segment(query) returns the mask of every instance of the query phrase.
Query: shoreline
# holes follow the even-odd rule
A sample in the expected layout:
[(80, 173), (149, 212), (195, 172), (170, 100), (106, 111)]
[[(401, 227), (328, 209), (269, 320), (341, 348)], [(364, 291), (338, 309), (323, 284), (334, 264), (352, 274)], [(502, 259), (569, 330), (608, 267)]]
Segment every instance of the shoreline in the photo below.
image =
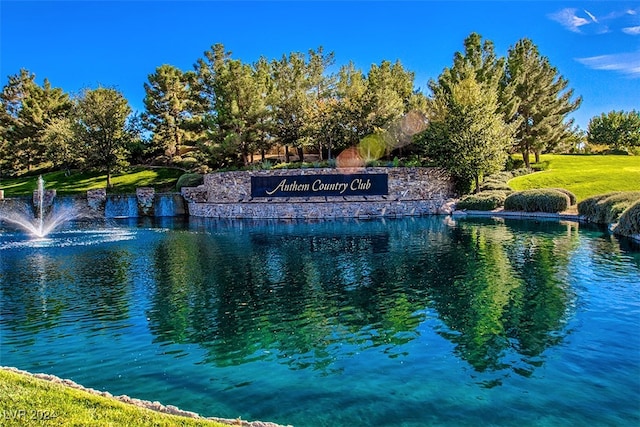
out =
[(464, 211), (454, 210), (451, 214), (452, 218), (469, 216), (472, 217), (494, 217), (520, 219), (544, 219), (566, 221), (572, 221), (584, 224), (591, 224), (604, 226), (615, 236), (628, 238), (635, 243), (640, 244), (640, 234), (628, 235), (614, 232), (616, 224), (601, 224), (591, 223), (585, 216), (574, 213), (563, 212), (559, 213), (532, 212), (514, 211), (504, 211), (503, 207), (491, 211), (470, 210)]
[(141, 399), (133, 398), (127, 395), (121, 395), (115, 396), (106, 391), (99, 391), (91, 388), (85, 387), (69, 379), (63, 379), (54, 375), (43, 373), (33, 373), (14, 367), (4, 366), (0, 366), (0, 370), (7, 371), (61, 385), (67, 387), (79, 390), (95, 395), (116, 400), (123, 403), (165, 414), (197, 419), (213, 421), (233, 426), (252, 427), (293, 427), (291, 426), (285, 426), (269, 422), (257, 421), (247, 421), (240, 419), (232, 419), (213, 417), (205, 417), (191, 411), (186, 411), (172, 405), (165, 405), (157, 401), (153, 402)]

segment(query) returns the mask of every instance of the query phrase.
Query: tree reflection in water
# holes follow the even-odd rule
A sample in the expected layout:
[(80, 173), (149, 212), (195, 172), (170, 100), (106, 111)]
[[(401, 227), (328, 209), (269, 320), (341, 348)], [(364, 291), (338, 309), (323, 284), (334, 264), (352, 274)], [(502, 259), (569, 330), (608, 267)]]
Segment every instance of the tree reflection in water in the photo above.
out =
[(271, 223), (243, 224), (234, 230), (214, 222), (194, 225), (193, 230), (169, 234), (152, 255), (156, 277), (148, 318), (158, 342), (195, 343), (207, 350), (206, 362), (225, 367), (260, 360), (278, 361), (296, 369), (334, 370), (334, 360), (377, 347), (391, 357), (402, 357), (407, 343), (420, 336), (420, 326), (428, 318), (438, 317), (437, 332), (455, 345), (455, 353), (479, 372), (504, 370), (527, 376), (544, 361), (542, 352), (562, 340), (574, 297), (565, 277), (568, 260), (577, 240), (577, 229), (572, 225), (548, 223), (545, 234), (516, 229), (498, 220), (466, 220), (452, 227), (445, 221), (394, 221), (392, 227), (384, 222), (350, 223), (328, 222), (299, 227)]

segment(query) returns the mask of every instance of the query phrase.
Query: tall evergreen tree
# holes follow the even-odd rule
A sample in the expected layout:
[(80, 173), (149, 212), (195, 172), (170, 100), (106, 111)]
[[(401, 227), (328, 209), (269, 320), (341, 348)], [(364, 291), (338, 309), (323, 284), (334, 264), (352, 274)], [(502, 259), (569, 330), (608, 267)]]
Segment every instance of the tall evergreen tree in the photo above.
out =
[(34, 166), (47, 161), (47, 149), (44, 134), (47, 127), (51, 122), (69, 115), (72, 107), (72, 103), (68, 95), (59, 88), (53, 88), (47, 78), (40, 87), (35, 81), (35, 75), (22, 68), (19, 74), (11, 76), (1, 95), (2, 109), (0, 120), (3, 130), (4, 137), (10, 147), (10, 152), (5, 154), (12, 164), (12, 168), (16, 171), (22, 168), (30, 169)]
[(126, 151), (126, 146), (130, 138), (127, 126), (127, 120), (132, 110), (123, 95), (115, 89), (102, 87), (92, 90), (88, 89), (83, 92), (77, 102), (76, 109), (76, 120), (75, 131), (78, 139), (83, 142), (83, 151), (89, 165), (105, 170), (107, 174), (107, 187), (112, 188), (111, 175), (116, 167), (124, 162)]
[(148, 75), (148, 83), (144, 84), (145, 94), (144, 102), (146, 110), (143, 117), (147, 129), (153, 133), (152, 140), (152, 145), (171, 158), (181, 155), (181, 147), (188, 137), (185, 124), (192, 118), (192, 98), (190, 92), (190, 73), (184, 73), (176, 67), (166, 64), (156, 68), (155, 73)]
[(567, 115), (579, 108), (582, 100), (580, 97), (572, 101), (574, 90), (568, 88), (569, 82), (558, 73), (557, 69), (550, 64), (548, 58), (541, 56), (536, 47), (531, 40), (524, 38), (517, 42), (508, 52), (504, 87), (509, 88), (512, 92), (515, 103), (515, 110), (508, 116), (508, 120), (517, 126), (515, 138), (515, 148), (521, 152), (526, 166), (530, 164), (529, 154), (533, 152), (538, 162), (541, 153), (545, 150), (557, 146), (563, 139), (571, 138), (573, 121), (567, 119)]
[(285, 146), (286, 161), (289, 161), (288, 146), (297, 148), (299, 160), (303, 162), (304, 156), (303, 146), (305, 131), (307, 124), (307, 117), (308, 105), (310, 101), (309, 94), (311, 87), (311, 82), (309, 78), (307, 63), (303, 54), (295, 52), (287, 56), (283, 55), (281, 59), (272, 61), (272, 72), (274, 87), (271, 109), (274, 121), (272, 132), (278, 143)]

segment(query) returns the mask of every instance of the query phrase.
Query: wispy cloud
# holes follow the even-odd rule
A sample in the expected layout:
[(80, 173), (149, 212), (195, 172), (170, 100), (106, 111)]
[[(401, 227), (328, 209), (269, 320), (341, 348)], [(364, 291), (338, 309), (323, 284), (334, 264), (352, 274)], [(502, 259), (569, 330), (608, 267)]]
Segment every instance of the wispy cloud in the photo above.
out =
[(640, 35), (640, 26), (634, 26), (632, 27), (628, 27), (622, 28), (622, 32), (626, 34), (634, 36), (639, 35)]
[(637, 52), (603, 55), (584, 58), (576, 58), (577, 61), (590, 68), (600, 70), (616, 71), (634, 78), (640, 78), (640, 51)]
[(587, 25), (591, 22), (590, 20), (582, 17), (577, 16), (577, 8), (566, 8), (554, 13), (549, 15), (550, 19), (556, 21), (569, 30), (573, 32), (580, 33), (580, 27)]
[(640, 8), (613, 11), (609, 13), (598, 16), (586, 9), (580, 10), (576, 8), (565, 8), (555, 13), (548, 15), (549, 19), (557, 22), (570, 31), (581, 34), (602, 34), (620, 31), (629, 35), (638, 35), (638, 15), (640, 15)]

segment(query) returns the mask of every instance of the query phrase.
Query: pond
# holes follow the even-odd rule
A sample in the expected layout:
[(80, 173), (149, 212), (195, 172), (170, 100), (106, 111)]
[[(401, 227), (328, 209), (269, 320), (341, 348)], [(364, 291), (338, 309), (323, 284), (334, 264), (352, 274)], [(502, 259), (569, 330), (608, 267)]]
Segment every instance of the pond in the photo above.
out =
[(0, 364), (72, 379), (84, 386), (176, 406), (208, 416), (269, 421), (297, 426), (476, 426), (638, 425), (640, 421), (640, 249), (629, 241), (576, 223), (434, 217), (371, 221), (283, 222), (222, 221), (201, 219), (112, 222), (102, 224), (72, 223), (45, 239), (34, 240), (9, 228), (0, 228)]

